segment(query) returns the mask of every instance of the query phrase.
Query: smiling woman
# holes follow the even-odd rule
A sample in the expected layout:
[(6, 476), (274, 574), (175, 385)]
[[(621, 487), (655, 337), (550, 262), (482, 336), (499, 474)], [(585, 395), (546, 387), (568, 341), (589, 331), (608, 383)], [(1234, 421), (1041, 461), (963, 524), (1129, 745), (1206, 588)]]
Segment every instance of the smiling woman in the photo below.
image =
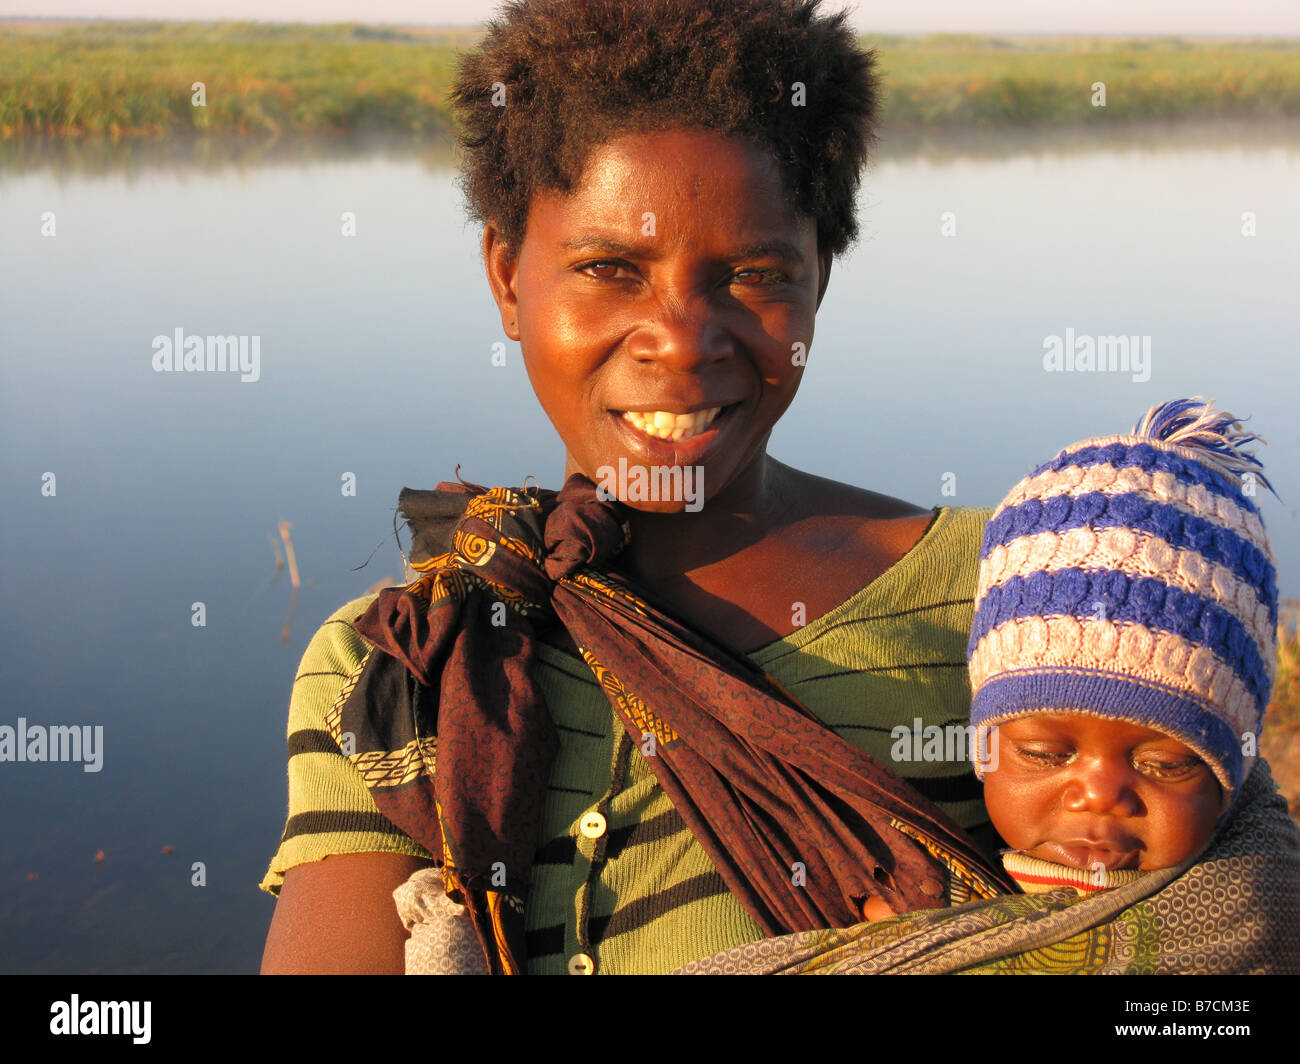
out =
[[(815, 225), (787, 207), (776, 166), (763, 152), (737, 139), (691, 129), (625, 135), (592, 152), (581, 184), (569, 195), (538, 194), (528, 216), (528, 234), (516, 257), (490, 222), (483, 238), (488, 275), (508, 335), (520, 341), (532, 386), (567, 449), (566, 476), (612, 466), (693, 467), (704, 488), (704, 511), (684, 520), (682, 498), (641, 505), (627, 513), (634, 534), (624, 561), (633, 576), (655, 580), (658, 594), (707, 630), (724, 631), (726, 613), (737, 649), (752, 650), (791, 632), (791, 603), (803, 600), (817, 616), (862, 588), (862, 569), (827, 556), (805, 559), (797, 575), (764, 585), (754, 581), (755, 570), (772, 569), (799, 547), (794, 537), (850, 535), (852, 518), (794, 525), (789, 513), (817, 514), (825, 490), (817, 481), (766, 459), (766, 444), (773, 427), (795, 397), (804, 365), (794, 355), (812, 343), (816, 310), (830, 277), (830, 253), (819, 253)], [(861, 494), (851, 505), (859, 516), (899, 519), (898, 542), (914, 543), (931, 517), (901, 504)], [(718, 558), (717, 544), (735, 541), (739, 514), (748, 514), (749, 549)], [(712, 410), (719, 413), (698, 432), (694, 415)], [(654, 220), (653, 236), (642, 236), (647, 216)], [(664, 581), (690, 572), (674, 586)], [(875, 554), (878, 570), (890, 561)]]
[[(264, 957), (264, 971), (403, 971), (406, 936), (392, 893), (430, 863), (474, 927), (488, 970), (506, 973), (665, 972), (692, 959), (759, 939), (1010, 892), (1011, 884), (967, 833), (991, 843), (978, 784), (968, 762), (888, 762), (894, 725), (942, 726), (969, 715), (965, 656), (985, 511), (931, 510), (792, 468), (768, 455), (769, 434), (796, 396), (833, 260), (854, 238), (853, 202), (876, 117), (873, 67), (839, 17), (820, 17), (818, 0), (536, 0), (513, 4), (463, 64), (457, 92), (470, 209), (482, 223), (485, 272), (507, 334), (519, 342), (535, 394), (567, 450), (562, 492), (449, 484), (401, 496), (420, 580), (347, 605), (322, 626), (305, 654), (290, 706), (289, 821), (263, 886), (280, 897)], [(703, 502), (595, 489), (608, 469), (691, 469)]]
[[(901, 778), (886, 767), (893, 723), (942, 724), (967, 713), (963, 657), (983, 513), (924, 508), (787, 467), (767, 454), (769, 434), (796, 395), (834, 258), (855, 238), (854, 199), (873, 132), (877, 91), (873, 65), (839, 17), (821, 17), (816, 0), (539, 1), (513, 5), (463, 63), (456, 93), (470, 212), (483, 223), (484, 267), (507, 334), (519, 341), (533, 390), (566, 447), (565, 492), (465, 489), (403, 494), (420, 582), (346, 605), (316, 635), (303, 660), (290, 709), (290, 819), (263, 886), (280, 897), (265, 953), (265, 971), (402, 971), (406, 935), (391, 894), (429, 862), (441, 866), (448, 894), (469, 911), (492, 971), (662, 972), (709, 952), (781, 931), (855, 923), (869, 901), (895, 912), (1010, 887), (963, 832), (988, 828), (969, 765), (910, 763)], [(692, 493), (632, 491), (636, 471)]]
[[(516, 257), (491, 223), (483, 239), (489, 277), (508, 334), (521, 343), (531, 383), (568, 450), (567, 473), (590, 471), (619, 457), (643, 465), (702, 465), (707, 501), (755, 487), (735, 482), (746, 471), (761, 472), (757, 462), (772, 428), (793, 399), (803, 367), (791, 355), (811, 343), (816, 310), (830, 275), (830, 254), (819, 255), (815, 225), (786, 206), (779, 173), (769, 157), (741, 141), (706, 132), (673, 130), (620, 137), (592, 154), (580, 186), (567, 196), (538, 194), (528, 216), (528, 235)], [(712, 410), (719, 414), (698, 432), (694, 415)]]

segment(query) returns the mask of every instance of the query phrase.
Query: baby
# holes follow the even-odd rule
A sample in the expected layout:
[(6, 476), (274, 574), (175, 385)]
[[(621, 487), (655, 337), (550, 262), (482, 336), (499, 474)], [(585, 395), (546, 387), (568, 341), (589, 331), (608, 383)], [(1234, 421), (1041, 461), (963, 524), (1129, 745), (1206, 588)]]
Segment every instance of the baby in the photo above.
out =
[(1129, 436), (1101, 437), (1072, 445), (1020, 482), (995, 512), (984, 537), (969, 652), (976, 748), (988, 756), (978, 767), (990, 819), (1010, 849), (1003, 854), (1005, 869), (1027, 893), (1068, 886), (1084, 893), (1119, 886), (1149, 871), (1178, 865), (1197, 856), (1227, 814), (1252, 766), (1276, 668), (1277, 587), (1275, 562), (1253, 497), (1257, 483), (1268, 487), (1237, 420), (1198, 398), (1153, 407)]

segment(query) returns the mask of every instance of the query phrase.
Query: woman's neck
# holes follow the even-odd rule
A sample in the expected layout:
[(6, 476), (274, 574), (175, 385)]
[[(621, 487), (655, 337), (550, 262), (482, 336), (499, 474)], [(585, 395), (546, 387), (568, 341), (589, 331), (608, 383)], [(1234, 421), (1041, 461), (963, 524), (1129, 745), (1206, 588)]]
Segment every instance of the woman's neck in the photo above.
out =
[[(743, 471), (695, 512), (653, 513), (627, 506), (623, 509), (631, 528), (631, 543), (615, 564), (630, 576), (644, 582), (674, 577), (713, 564), (765, 538), (787, 520), (792, 509), (792, 475), (796, 472), (761, 452)], [(566, 478), (577, 470), (571, 463), (566, 470)]]

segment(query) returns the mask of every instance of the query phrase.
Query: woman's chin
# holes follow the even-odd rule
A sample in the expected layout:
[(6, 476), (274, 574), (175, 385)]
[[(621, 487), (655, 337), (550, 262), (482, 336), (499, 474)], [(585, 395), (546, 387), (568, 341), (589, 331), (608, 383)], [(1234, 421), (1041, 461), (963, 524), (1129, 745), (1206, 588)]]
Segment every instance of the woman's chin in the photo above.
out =
[(701, 465), (675, 464), (671, 463), (652, 465), (629, 461), (624, 455), (610, 463), (598, 466), (593, 477), (589, 475), (602, 499), (616, 501), (633, 510), (649, 514), (668, 515), (697, 512), (703, 507), (705, 468)]

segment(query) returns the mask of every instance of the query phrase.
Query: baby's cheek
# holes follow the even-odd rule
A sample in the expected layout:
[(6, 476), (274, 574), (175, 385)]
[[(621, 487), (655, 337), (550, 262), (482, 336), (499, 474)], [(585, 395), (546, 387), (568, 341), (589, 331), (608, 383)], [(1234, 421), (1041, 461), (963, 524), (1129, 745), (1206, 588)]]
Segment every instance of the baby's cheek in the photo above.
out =
[(1024, 826), (1024, 803), (1017, 788), (1012, 785), (1008, 772), (997, 770), (984, 774), (984, 799), (987, 811), (995, 829), (1008, 846), (1018, 850), (1033, 844), (1027, 840), (1028, 833)]
[(1143, 868), (1171, 867), (1194, 857), (1209, 840), (1221, 819), (1226, 815), (1222, 808), (1222, 790), (1216, 781), (1212, 781), (1193, 794), (1179, 796), (1166, 802), (1159, 825), (1158, 838), (1148, 838), (1148, 852)]

